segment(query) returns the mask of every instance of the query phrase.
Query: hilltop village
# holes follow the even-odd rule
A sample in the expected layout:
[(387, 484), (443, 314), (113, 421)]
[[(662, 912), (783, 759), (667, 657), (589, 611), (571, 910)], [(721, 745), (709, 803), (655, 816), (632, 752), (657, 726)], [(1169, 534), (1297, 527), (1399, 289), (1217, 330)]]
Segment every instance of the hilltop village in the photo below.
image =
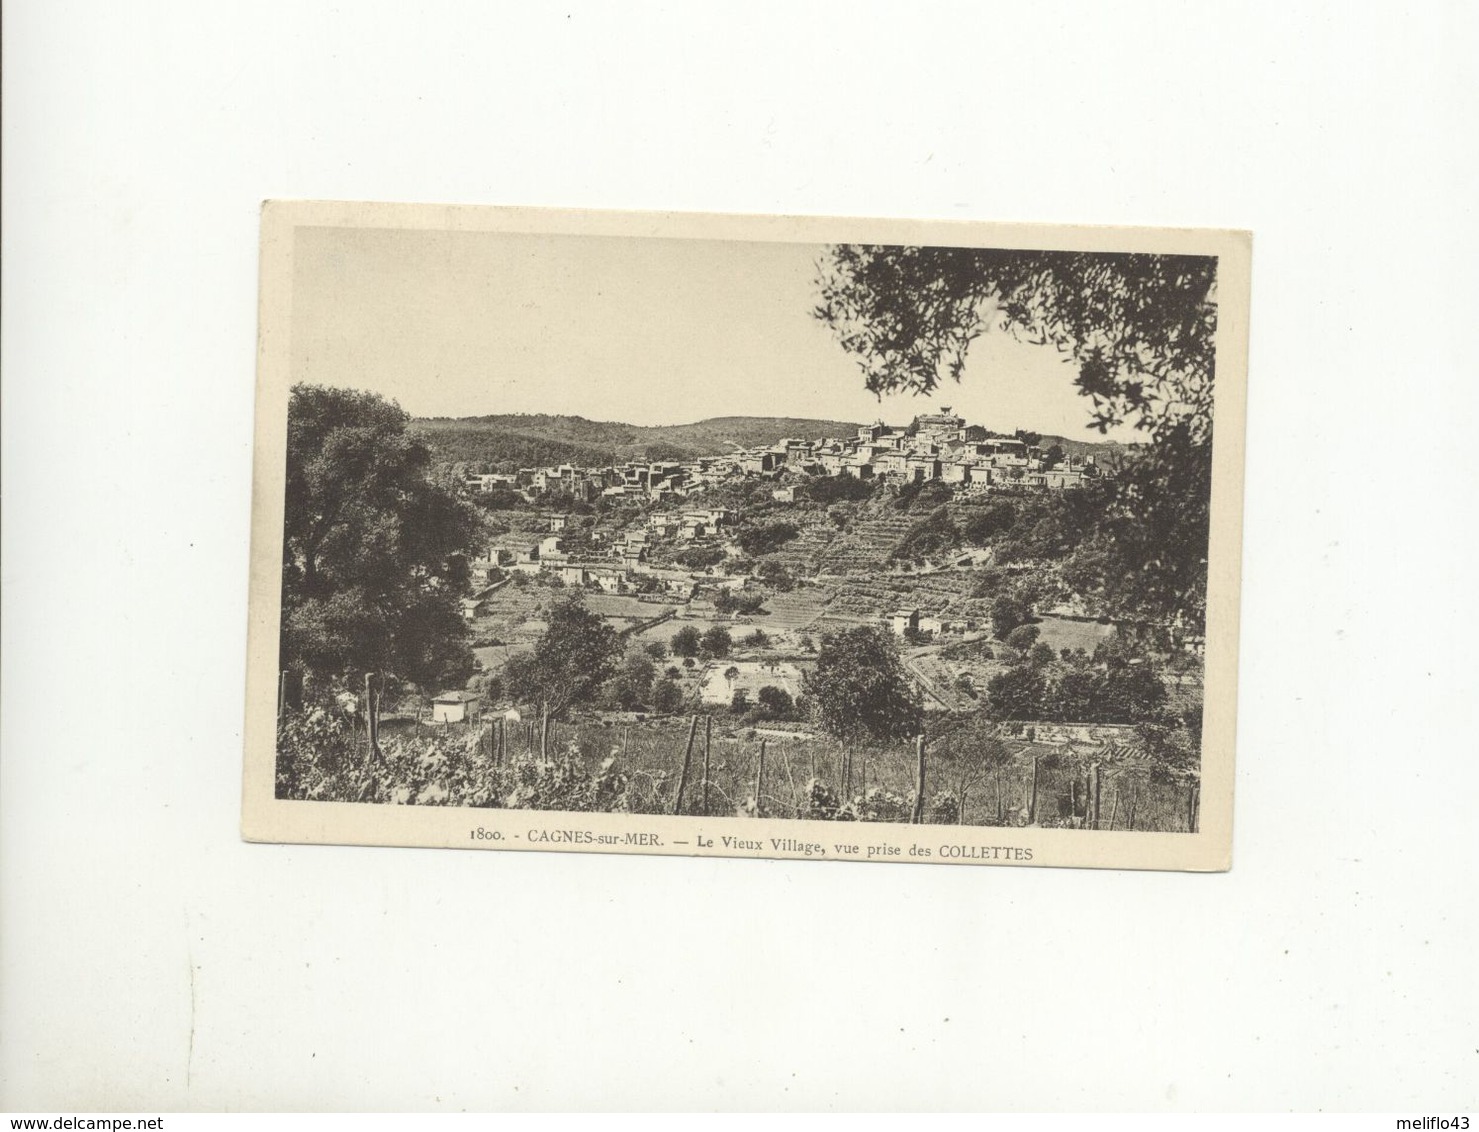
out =
[[(1141, 482), (1140, 454), (1131, 446), (985, 429), (944, 410), (897, 426), (802, 418), (718, 417), (685, 425), (637, 426), (543, 413), (406, 420), (399, 409), (333, 389), (297, 388), (297, 523), (289, 514), (283, 640), (304, 677), (285, 664), (280, 691), (278, 796), (526, 808), (880, 820), (1194, 829), (1202, 686), (1198, 605), (1163, 615), (1144, 596), (1116, 533), (1125, 487)], [(321, 534), (338, 501), (315, 492), (323, 430), (357, 411), (377, 427), (354, 426), (344, 447), (356, 461), (402, 426), (405, 443), (385, 445), (410, 509), (396, 520), (370, 505), (347, 518), (355, 537), (335, 543)], [(407, 580), (407, 617), (376, 604), (365, 562), (404, 552), (398, 522), (414, 537), (442, 541)], [(389, 655), (396, 668), (343, 667), (352, 632), (363, 636), (372, 662)], [(326, 594), (324, 563), (359, 583)], [(921, 742), (933, 769), (926, 797)], [(1110, 781), (1107, 817), (1098, 801)]]
[[(1112, 478), (1088, 444), (1071, 453), (1030, 433), (997, 435), (945, 410), (897, 427), (875, 422), (846, 437), (789, 438), (724, 454), (673, 460), (635, 459), (602, 467), (554, 466), (466, 473), (465, 491), (487, 514), (488, 544), (470, 563), (473, 590), (462, 606), (484, 674), (496, 674), (508, 657), (539, 637), (555, 590), (584, 589), (587, 605), (621, 632), (633, 650), (647, 649), (679, 684), (686, 700), (709, 705), (754, 702), (768, 688), (794, 702), (821, 635), (860, 625), (881, 626), (897, 637), (924, 706), (939, 711), (976, 712), (989, 679), (1021, 658), (1000, 643), (1010, 630), (1032, 623), (1034, 637), (1059, 652), (1088, 659), (1115, 631), (1090, 594), (1077, 592), (1068, 563), (1080, 537), (1074, 526), (1089, 487)], [(670, 644), (685, 627), (706, 644), (685, 657)]]
[[(737, 477), (774, 477), (785, 471), (808, 477), (848, 476), (867, 482), (903, 484), (939, 481), (963, 492), (980, 492), (995, 486), (1062, 488), (1076, 486), (1098, 473), (1093, 456), (1064, 456), (1030, 442), (1033, 434), (997, 435), (978, 425), (969, 425), (946, 406), (939, 414), (916, 416), (908, 427), (890, 427), (881, 422), (861, 427), (854, 437), (816, 439), (788, 438), (771, 445), (685, 461), (632, 461), (616, 467), (578, 468), (568, 464), (545, 468), (523, 468), (514, 473), (488, 473), (471, 476), (468, 486), (486, 492), (501, 488), (536, 493), (559, 489), (589, 504), (600, 498), (635, 496), (657, 501), (686, 497)], [(786, 489), (781, 488), (777, 499), (786, 500)]]
[[(915, 493), (929, 485), (942, 485), (924, 496), (925, 503), (950, 499), (979, 501), (990, 494), (1067, 490), (1102, 475), (1093, 455), (1065, 455), (1060, 448), (1043, 449), (1034, 434), (995, 435), (952, 414), (948, 407), (938, 414), (918, 416), (905, 428), (873, 423), (846, 438), (782, 439), (775, 444), (684, 461), (629, 461), (618, 466), (585, 469), (569, 465), (470, 475), (465, 483), (475, 495), (513, 494), (532, 506), (555, 497), (587, 512), (594, 507), (622, 516), (618, 529), (578, 537), (583, 525), (575, 514), (553, 511), (543, 516), (540, 530), (531, 533), (526, 524), (491, 542), (485, 554), (471, 565), (475, 582), (494, 583), (509, 572), (555, 574), (564, 584), (596, 588), (608, 593), (664, 594), (688, 601), (722, 563), (731, 589), (776, 580), (749, 558), (760, 539), (734, 541), (740, 516), (731, 488), (741, 488), (740, 497), (754, 503), (758, 486), (774, 505), (867, 499), (884, 486)], [(850, 563), (822, 559), (802, 561), (792, 583), (805, 580), (826, 565), (846, 575), (878, 566), (869, 555)], [(804, 532), (781, 529), (760, 553), (772, 555)], [(716, 547), (718, 553), (663, 554), (659, 547)], [(476, 597), (465, 610), (475, 616)]]

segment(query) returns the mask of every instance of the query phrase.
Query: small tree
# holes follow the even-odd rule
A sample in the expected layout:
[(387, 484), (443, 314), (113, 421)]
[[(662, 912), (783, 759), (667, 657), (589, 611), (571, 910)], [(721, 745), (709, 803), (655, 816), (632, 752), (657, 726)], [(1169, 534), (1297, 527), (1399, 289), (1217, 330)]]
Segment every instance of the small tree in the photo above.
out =
[(1006, 640), (1011, 632), (1019, 626), (1026, 624), (1032, 616), (1031, 604), (1016, 594), (1000, 594), (993, 602), (990, 613), (994, 635), (1000, 640)]
[(781, 719), (789, 717), (793, 713), (794, 705), (791, 695), (783, 689), (772, 685), (766, 685), (761, 687), (757, 693), (757, 701), (762, 706), (775, 718)]
[(671, 714), (679, 709), (682, 699), (682, 691), (670, 675), (657, 680), (653, 687), (652, 698), (652, 704), (654, 711), (663, 714)]
[(894, 639), (877, 627), (862, 626), (823, 637), (814, 670), (805, 677), (808, 696), (814, 701), (822, 726), (833, 735), (852, 740), (897, 738), (918, 732), (922, 712), (902, 665)]
[(701, 652), (704, 656), (715, 659), (721, 659), (729, 655), (732, 645), (732, 639), (728, 630), (721, 626), (714, 626), (704, 633), (701, 640)]
[(531, 652), (516, 654), (507, 663), (504, 674), (509, 690), (516, 698), (537, 704), (553, 718), (571, 706), (589, 699), (596, 688), (614, 673), (621, 652), (616, 632), (596, 614), (586, 608), (577, 592), (554, 603), (548, 614), (548, 627)]
[(623, 710), (634, 710), (648, 702), (657, 670), (650, 657), (643, 651), (636, 651), (627, 656), (616, 675), (608, 682), (608, 689), (612, 700)]
[(692, 658), (698, 656), (700, 649), (701, 636), (696, 627), (690, 625), (681, 627), (671, 638), (670, 645), (673, 655), (680, 657)]
[(1043, 718), (1046, 683), (1038, 671), (1029, 666), (1020, 665), (993, 676), (988, 683), (987, 691), (990, 716), (998, 720), (1033, 720)]
[[(1028, 660), (1035, 668), (1044, 668), (1052, 664), (1055, 658), (1051, 646), (1043, 642), (1038, 642), (1031, 647), (1028, 652)], [(1026, 627), (1035, 629), (1037, 627)]]
[(779, 592), (787, 592), (793, 589), (795, 585), (795, 578), (791, 573), (782, 563), (771, 560), (761, 564), (758, 573), (760, 580)]
[(791, 522), (779, 522), (770, 525), (747, 528), (739, 534), (738, 541), (743, 550), (749, 555), (756, 556), (771, 553), (799, 535), (799, 529)]
[(1010, 631), (1006, 638), (1006, 644), (1024, 654), (1037, 642), (1040, 635), (1040, 629), (1035, 625), (1020, 625)]
[(731, 700), (731, 711), (735, 714), (742, 714), (749, 709), (749, 702), (748, 693), (743, 689), (736, 689), (733, 694)]

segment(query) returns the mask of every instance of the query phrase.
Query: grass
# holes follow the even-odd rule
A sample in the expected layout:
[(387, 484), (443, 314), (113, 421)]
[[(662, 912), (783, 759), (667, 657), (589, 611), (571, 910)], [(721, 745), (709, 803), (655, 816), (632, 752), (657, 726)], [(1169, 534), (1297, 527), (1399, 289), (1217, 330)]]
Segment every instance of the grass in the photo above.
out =
[(1114, 626), (1096, 621), (1084, 621), (1057, 617), (1041, 613), (1033, 623), (1040, 631), (1039, 640), (1053, 648), (1055, 654), (1065, 647), (1071, 649), (1083, 648), (1091, 656), (1099, 642), (1114, 634)]

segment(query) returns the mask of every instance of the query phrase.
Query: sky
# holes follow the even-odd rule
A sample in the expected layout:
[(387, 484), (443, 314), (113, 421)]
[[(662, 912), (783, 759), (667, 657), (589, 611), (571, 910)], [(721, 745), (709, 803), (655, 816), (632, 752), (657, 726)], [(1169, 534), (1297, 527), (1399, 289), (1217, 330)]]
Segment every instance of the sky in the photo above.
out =
[[(1020, 343), (1005, 333), (989, 332), (974, 342), (960, 383), (947, 382), (931, 396), (889, 395), (880, 400), (865, 389), (860, 368), (811, 312), (817, 301), (816, 268), (825, 246), (796, 243), (345, 228), (299, 228), (294, 248), (293, 380), (369, 390), (394, 399), (413, 416), (467, 416), (507, 413), (567, 414), (638, 425), (680, 424), (726, 415), (784, 416), (897, 423), (949, 406), (971, 423), (1006, 432), (1019, 428), (1090, 440), (1088, 401), (1073, 388), (1075, 368), (1052, 347)], [(1109, 438), (1132, 440), (1128, 428)]]

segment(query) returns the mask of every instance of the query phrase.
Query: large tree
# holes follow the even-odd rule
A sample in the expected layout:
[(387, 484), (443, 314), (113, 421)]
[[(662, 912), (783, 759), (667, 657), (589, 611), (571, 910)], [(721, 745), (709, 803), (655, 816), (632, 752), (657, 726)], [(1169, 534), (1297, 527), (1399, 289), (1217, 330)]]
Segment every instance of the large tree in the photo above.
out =
[(615, 631), (600, 616), (586, 608), (579, 592), (557, 601), (547, 615), (547, 627), (532, 651), (513, 655), (505, 666), (504, 679), (511, 694), (518, 700), (536, 705), (553, 718), (568, 708), (592, 699), (597, 688), (615, 673), (621, 656), (620, 641)]
[(396, 404), (370, 393), (297, 384), (289, 401), (282, 583), (281, 667), (328, 678), (377, 671), (426, 687), (466, 681), (474, 667), (457, 601), (467, 583), (467, 552), (476, 540), (477, 520), (472, 509), (448, 489), (431, 481), (429, 451), (407, 431), (408, 415)]
[(893, 639), (878, 627), (862, 626), (823, 637), (814, 670), (804, 676), (807, 695), (813, 700), (822, 725), (829, 733), (851, 740), (902, 738), (918, 731), (922, 713)]
[(833, 329), (843, 347), (858, 360), (870, 392), (930, 394), (946, 379), (960, 381), (971, 342), (986, 332), (1009, 333), (1023, 340), (1056, 347), (1078, 364), (1077, 389), (1089, 400), (1092, 423), (1103, 431), (1128, 423), (1146, 438), (1115, 480), (1095, 564), (1100, 600), (1127, 613), (1199, 625), (1204, 615), (1217, 317), (1215, 257), (840, 244), (831, 248), (819, 266), (817, 317)]

